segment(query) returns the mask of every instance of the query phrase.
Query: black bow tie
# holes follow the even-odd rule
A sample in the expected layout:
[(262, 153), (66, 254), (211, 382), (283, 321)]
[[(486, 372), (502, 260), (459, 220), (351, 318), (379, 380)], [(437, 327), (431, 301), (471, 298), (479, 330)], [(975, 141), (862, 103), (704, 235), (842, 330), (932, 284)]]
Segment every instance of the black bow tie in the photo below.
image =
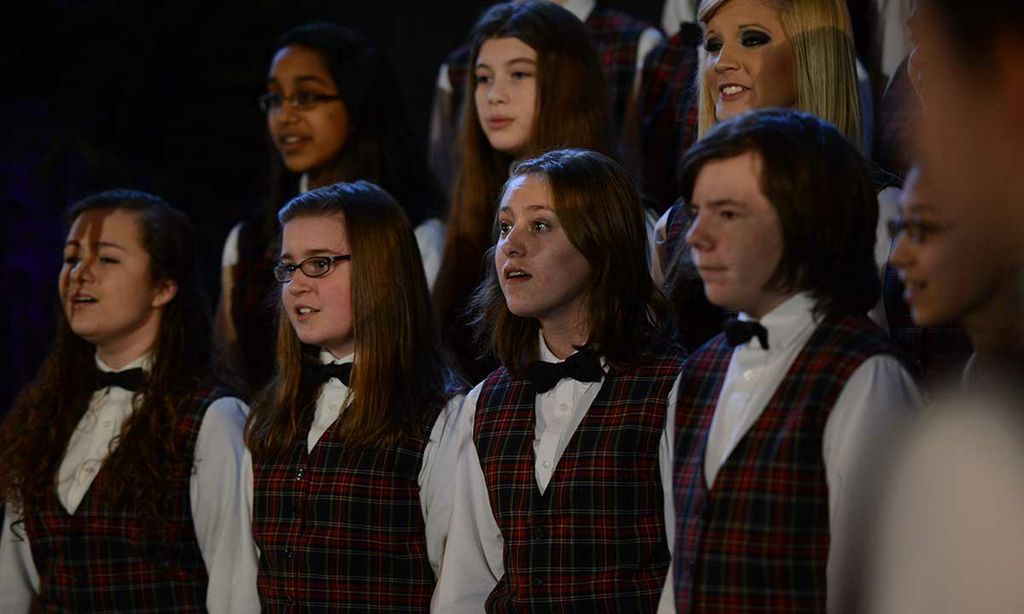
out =
[(352, 363), (333, 364), (335, 363), (323, 364), (318, 362), (309, 364), (306, 370), (307, 375), (312, 383), (319, 385), (325, 383), (331, 378), (337, 378), (347, 387), (349, 387), (352, 368)]
[(145, 373), (142, 368), (134, 368), (115, 372), (96, 370), (94, 390), (99, 390), (107, 387), (114, 386), (133, 392), (138, 390), (145, 384)]
[(536, 393), (540, 394), (548, 391), (556, 385), (562, 379), (572, 379), (582, 382), (599, 382), (603, 374), (599, 358), (589, 350), (580, 350), (566, 359), (564, 362), (554, 363), (539, 361), (534, 362), (527, 366), (526, 378), (532, 385)]
[(724, 324), (724, 331), (729, 345), (734, 348), (742, 344), (747, 343), (756, 336), (764, 350), (769, 349), (768, 340), (768, 332), (765, 327), (755, 321), (741, 320), (737, 318), (731, 318)]

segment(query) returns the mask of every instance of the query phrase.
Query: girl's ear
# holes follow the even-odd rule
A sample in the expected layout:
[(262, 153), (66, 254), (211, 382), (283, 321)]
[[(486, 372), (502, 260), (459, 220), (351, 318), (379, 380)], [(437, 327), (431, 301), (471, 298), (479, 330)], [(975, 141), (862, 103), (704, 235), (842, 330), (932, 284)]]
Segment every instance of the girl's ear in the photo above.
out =
[(151, 306), (155, 308), (162, 307), (171, 301), (176, 296), (178, 289), (177, 282), (169, 278), (161, 281), (157, 282), (152, 299)]

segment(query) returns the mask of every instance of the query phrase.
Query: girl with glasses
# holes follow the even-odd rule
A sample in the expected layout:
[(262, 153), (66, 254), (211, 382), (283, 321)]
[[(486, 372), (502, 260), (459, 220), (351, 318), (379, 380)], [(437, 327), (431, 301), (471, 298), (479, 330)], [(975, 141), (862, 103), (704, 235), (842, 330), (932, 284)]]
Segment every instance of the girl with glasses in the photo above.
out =
[(7, 504), (0, 547), (0, 611), (211, 612), (250, 612), (259, 607), (254, 583), (241, 580), (254, 574), (256, 564), (240, 482), (244, 446), (241, 438), (248, 407), (216, 384), (209, 317), (196, 275), (194, 235), (188, 219), (157, 196), (125, 189), (91, 196), (72, 206), (59, 287), (61, 307), (56, 345), (32, 383), (21, 394), (0, 429), (0, 495)]
[(297, 196), (280, 211), (281, 250), (275, 274), (280, 286), (276, 376), (256, 400), (246, 433), (251, 456), (250, 492), (253, 534), (259, 551), (258, 588), (264, 612), (295, 608), (323, 611), (427, 611), (448, 529), (452, 495), (453, 427), (462, 399), (441, 352), (420, 256), (409, 220), (394, 199), (378, 187), (363, 181), (335, 184)]
[(382, 186), (399, 201), (413, 225), (430, 287), (439, 269), (445, 228), (441, 221), (442, 197), (433, 182), (407, 121), (395, 75), (386, 58), (367, 39), (344, 27), (328, 23), (314, 23), (291, 29), (280, 38), (267, 75), (266, 93), (258, 99), (267, 119), (268, 135), (273, 146), (268, 203), (233, 229), (225, 244), (217, 331), (235, 366), (255, 390), (268, 381), (272, 368), (274, 317), (267, 297), (273, 293), (273, 254), (270, 246), (278, 231), (276, 213), (285, 200), (298, 193), (340, 181), (368, 180)]

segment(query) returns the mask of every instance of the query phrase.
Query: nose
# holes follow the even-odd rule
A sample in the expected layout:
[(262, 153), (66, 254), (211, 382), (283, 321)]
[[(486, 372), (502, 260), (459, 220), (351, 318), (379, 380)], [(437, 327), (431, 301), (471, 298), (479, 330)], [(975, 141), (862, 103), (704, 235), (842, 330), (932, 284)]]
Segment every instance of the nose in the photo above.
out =
[(299, 112), (292, 104), (290, 98), (284, 98), (281, 102), (281, 106), (273, 109), (268, 114), (268, 121), (272, 124), (275, 122), (285, 124), (292, 123), (298, 118)]
[(687, 245), (693, 249), (700, 251), (708, 251), (713, 245), (712, 238), (706, 223), (700, 214), (693, 218), (685, 235), (685, 241)]
[(890, 255), (889, 262), (896, 268), (903, 271), (910, 267), (914, 261), (914, 256), (913, 249), (905, 231), (896, 236)]
[(487, 93), (487, 97), (488, 103), (492, 105), (500, 103), (507, 102), (507, 89), (503, 79), (495, 77), (490, 84)]
[(295, 296), (303, 294), (311, 290), (313, 281), (300, 270), (296, 270), (293, 274), (291, 280), (284, 286), (287, 292)]
[(92, 268), (95, 259), (90, 257), (83, 257), (73, 266), (70, 272), (70, 278), (72, 282), (81, 282), (93, 280), (93, 273)]
[(522, 239), (521, 231), (514, 227), (506, 233), (504, 237), (499, 237), (499, 249), (506, 258), (521, 257), (525, 252), (525, 245)]
[(739, 66), (738, 60), (733, 52), (732, 46), (724, 43), (714, 57), (714, 68), (717, 74), (732, 70), (736, 70)]

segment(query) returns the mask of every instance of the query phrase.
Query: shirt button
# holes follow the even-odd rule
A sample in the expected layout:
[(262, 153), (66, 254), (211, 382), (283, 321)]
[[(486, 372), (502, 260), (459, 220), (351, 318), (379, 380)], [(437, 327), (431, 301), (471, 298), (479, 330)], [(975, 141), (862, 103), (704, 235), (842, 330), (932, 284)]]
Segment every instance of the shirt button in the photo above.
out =
[(286, 559), (292, 559), (293, 555), (292, 551), (289, 549), (285, 549), (284, 551), (284, 555)]
[(545, 530), (541, 527), (535, 527), (533, 530), (533, 537), (538, 540), (543, 540), (545, 537)]
[(567, 412), (569, 408), (568, 405), (563, 403), (564, 404), (561, 404), (559, 408), (561, 412)]
[(543, 586), (545, 582), (544, 581), (543, 579), (538, 577), (534, 577), (532, 580), (532, 585), (535, 587), (539, 587)]
[(102, 422), (102, 426), (106, 427), (110, 427), (112, 423), (108, 420)]
[(743, 372), (743, 376), (744, 380), (749, 381), (756, 379), (758, 374), (755, 370), (751, 369), (752, 370), (747, 370)]
[(297, 470), (295, 476), (295, 480), (301, 480), (304, 476), (304, 474), (305, 468), (300, 466)]
[(543, 460), (545, 461), (542, 461), (542, 467), (546, 469), (550, 468), (551, 464), (551, 462), (547, 460)]
[(293, 603), (293, 598), (290, 596), (286, 596), (285, 599), (286, 604), (290, 604), (289, 605)]

